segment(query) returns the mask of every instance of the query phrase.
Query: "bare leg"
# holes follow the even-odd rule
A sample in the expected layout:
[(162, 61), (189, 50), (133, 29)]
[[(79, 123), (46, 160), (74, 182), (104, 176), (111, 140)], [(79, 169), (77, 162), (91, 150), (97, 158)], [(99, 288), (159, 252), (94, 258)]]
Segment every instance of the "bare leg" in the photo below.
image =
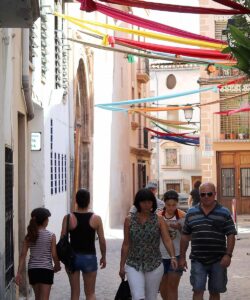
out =
[(220, 300), (220, 294), (218, 293), (211, 293), (210, 291), (210, 295), (209, 300)]
[(71, 300), (79, 300), (80, 294), (80, 271), (76, 271), (72, 273), (68, 273), (71, 289)]
[(168, 282), (168, 275), (166, 274), (164, 274), (161, 281), (160, 286), (160, 293), (163, 300), (167, 300), (167, 296)]
[(94, 272), (83, 273), (84, 289), (86, 297), (86, 300), (96, 300), (95, 292), (95, 288), (97, 272), (96, 271)]
[(204, 291), (194, 291), (193, 294), (193, 300), (203, 300), (203, 297)]
[(51, 286), (53, 285), (45, 284), (39, 284), (40, 288), (40, 299), (43, 300), (49, 300), (50, 290), (51, 292)]
[(40, 300), (40, 285), (39, 284), (35, 284), (33, 285), (32, 286), (32, 287), (34, 291), (35, 296), (35, 300)]
[(167, 298), (165, 299), (174, 300), (178, 300), (178, 288), (180, 280), (180, 275), (177, 273), (172, 272), (168, 274), (168, 278), (167, 293)]

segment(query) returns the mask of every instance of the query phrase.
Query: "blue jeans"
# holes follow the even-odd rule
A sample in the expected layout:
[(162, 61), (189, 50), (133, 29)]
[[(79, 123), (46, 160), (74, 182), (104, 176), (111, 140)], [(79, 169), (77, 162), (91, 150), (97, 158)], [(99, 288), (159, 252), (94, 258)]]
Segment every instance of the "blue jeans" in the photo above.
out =
[(84, 273), (94, 272), (97, 271), (98, 268), (97, 263), (97, 259), (96, 255), (92, 255), (76, 254), (74, 262), (74, 266), (73, 266), (75, 271), (81, 271)]
[(219, 261), (215, 263), (209, 265), (205, 265), (197, 261), (193, 260), (191, 262), (191, 267), (190, 282), (193, 288), (193, 291), (204, 291), (206, 290), (206, 286), (207, 278), (208, 276), (208, 288), (209, 292), (216, 293), (223, 293), (226, 291), (227, 277), (227, 269), (221, 266)]
[[(181, 276), (183, 274), (183, 270), (178, 268), (175, 270), (172, 268), (171, 263), (171, 259), (162, 259), (163, 264), (164, 268), (164, 274), (173, 273), (177, 273)], [(179, 256), (176, 256), (177, 261), (178, 263), (179, 257)]]

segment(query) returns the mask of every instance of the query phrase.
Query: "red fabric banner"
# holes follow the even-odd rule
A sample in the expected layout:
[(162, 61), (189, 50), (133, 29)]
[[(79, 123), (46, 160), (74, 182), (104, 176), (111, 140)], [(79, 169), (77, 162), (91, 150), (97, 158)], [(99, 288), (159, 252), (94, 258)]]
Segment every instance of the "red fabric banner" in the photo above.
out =
[(147, 129), (147, 130), (152, 132), (160, 136), (173, 136), (192, 139), (198, 140), (199, 138), (200, 137), (194, 136), (190, 136), (186, 134), (188, 133), (164, 133), (157, 131), (154, 130), (150, 128), (146, 127), (144, 128)]
[(110, 17), (141, 27), (151, 30), (159, 32), (173, 35), (181, 37), (210, 42), (221, 44), (227, 44), (227, 42), (211, 38), (196, 34), (192, 33), (179, 29), (163, 24), (153, 21), (148, 20), (119, 10), (99, 3), (97, 3), (92, 0), (81, 0), (81, 8), (79, 9), (90, 12), (96, 10)]
[(207, 14), (228, 15), (241, 14), (245, 14), (245, 12), (241, 10), (237, 9), (221, 9), (202, 7), (184, 6), (180, 5), (176, 5), (161, 3), (150, 2), (146, 1), (136, 0), (99, 0), (99, 1), (112, 4), (116, 4), (120, 5), (136, 7), (155, 10), (173, 12), (183, 13), (202, 14)]
[(211, 0), (213, 1), (228, 7), (232, 8), (245, 12), (245, 14), (250, 14), (250, 9), (249, 9), (234, 1), (230, 0)]
[(126, 45), (133, 46), (144, 49), (161, 52), (187, 56), (192, 57), (206, 58), (217, 59), (223, 59), (230, 60), (231, 56), (228, 54), (224, 54), (218, 51), (214, 50), (193, 49), (189, 48), (184, 48), (168, 46), (142, 42), (115, 37), (115, 40)]

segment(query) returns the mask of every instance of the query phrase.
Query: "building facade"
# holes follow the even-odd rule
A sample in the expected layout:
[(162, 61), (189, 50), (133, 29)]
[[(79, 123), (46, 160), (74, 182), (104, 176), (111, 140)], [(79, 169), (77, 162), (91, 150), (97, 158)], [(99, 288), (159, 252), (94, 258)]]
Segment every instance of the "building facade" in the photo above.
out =
[[(159, 194), (160, 198), (164, 194), (166, 190), (173, 189), (180, 193), (184, 193), (187, 198), (195, 180), (201, 179), (200, 154), (200, 150), (199, 146), (189, 146), (174, 142), (158, 139), (153, 143), (152, 172), (152, 176), (159, 184)], [(168, 62), (151, 63), (151, 93), (155, 96), (180, 93), (195, 89), (199, 86), (197, 82), (199, 77), (200, 71), (199, 65), (191, 64), (183, 64), (179, 63), (175, 64)], [(198, 94), (156, 102), (155, 105), (160, 107), (169, 106), (181, 106), (190, 104), (195, 105), (193, 112), (193, 116), (188, 126), (195, 131), (196, 129), (198, 135), (200, 128), (199, 94)], [(170, 120), (187, 122), (183, 110), (173, 110), (175, 111), (159, 112), (154, 115), (158, 118)], [(176, 133), (187, 132), (187, 130), (178, 129), (168, 126), (168, 130)], [(155, 130), (160, 130), (156, 126)]]
[[(250, 86), (248, 82), (226, 86), (217, 93), (211, 92), (201, 93), (201, 116), (202, 124), (201, 128), (202, 176), (204, 181), (213, 181), (217, 186), (217, 198), (220, 202), (231, 210), (232, 208), (232, 199), (236, 199), (237, 203), (237, 213), (244, 214), (250, 213), (250, 192), (249, 185), (250, 163), (250, 150), (249, 130), (250, 126), (249, 119), (249, 112), (244, 112), (228, 116), (216, 115), (215, 112), (221, 112), (230, 109), (239, 109), (249, 104), (249, 92)], [(201, 35), (225, 39), (224, 31), (227, 26), (227, 22), (230, 16), (211, 16), (201, 15), (200, 20)], [(234, 80), (244, 75), (236, 69), (217, 69), (215, 73), (208, 75), (205, 69), (202, 70), (199, 82), (202, 87), (214, 86), (230, 80)], [(212, 1), (200, 1), (203, 6), (211, 7)], [(215, 104), (205, 105), (210, 102)]]

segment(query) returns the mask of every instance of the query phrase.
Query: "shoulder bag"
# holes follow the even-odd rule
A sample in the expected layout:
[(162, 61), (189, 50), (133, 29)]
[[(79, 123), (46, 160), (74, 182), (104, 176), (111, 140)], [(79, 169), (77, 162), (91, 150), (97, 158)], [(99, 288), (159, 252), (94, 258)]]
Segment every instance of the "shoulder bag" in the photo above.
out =
[(62, 236), (56, 246), (58, 258), (65, 266), (69, 272), (74, 272), (73, 267), (75, 256), (75, 254), (70, 244), (69, 239), (69, 226), (70, 214), (68, 214), (67, 217), (67, 223), (66, 230), (66, 234)]

